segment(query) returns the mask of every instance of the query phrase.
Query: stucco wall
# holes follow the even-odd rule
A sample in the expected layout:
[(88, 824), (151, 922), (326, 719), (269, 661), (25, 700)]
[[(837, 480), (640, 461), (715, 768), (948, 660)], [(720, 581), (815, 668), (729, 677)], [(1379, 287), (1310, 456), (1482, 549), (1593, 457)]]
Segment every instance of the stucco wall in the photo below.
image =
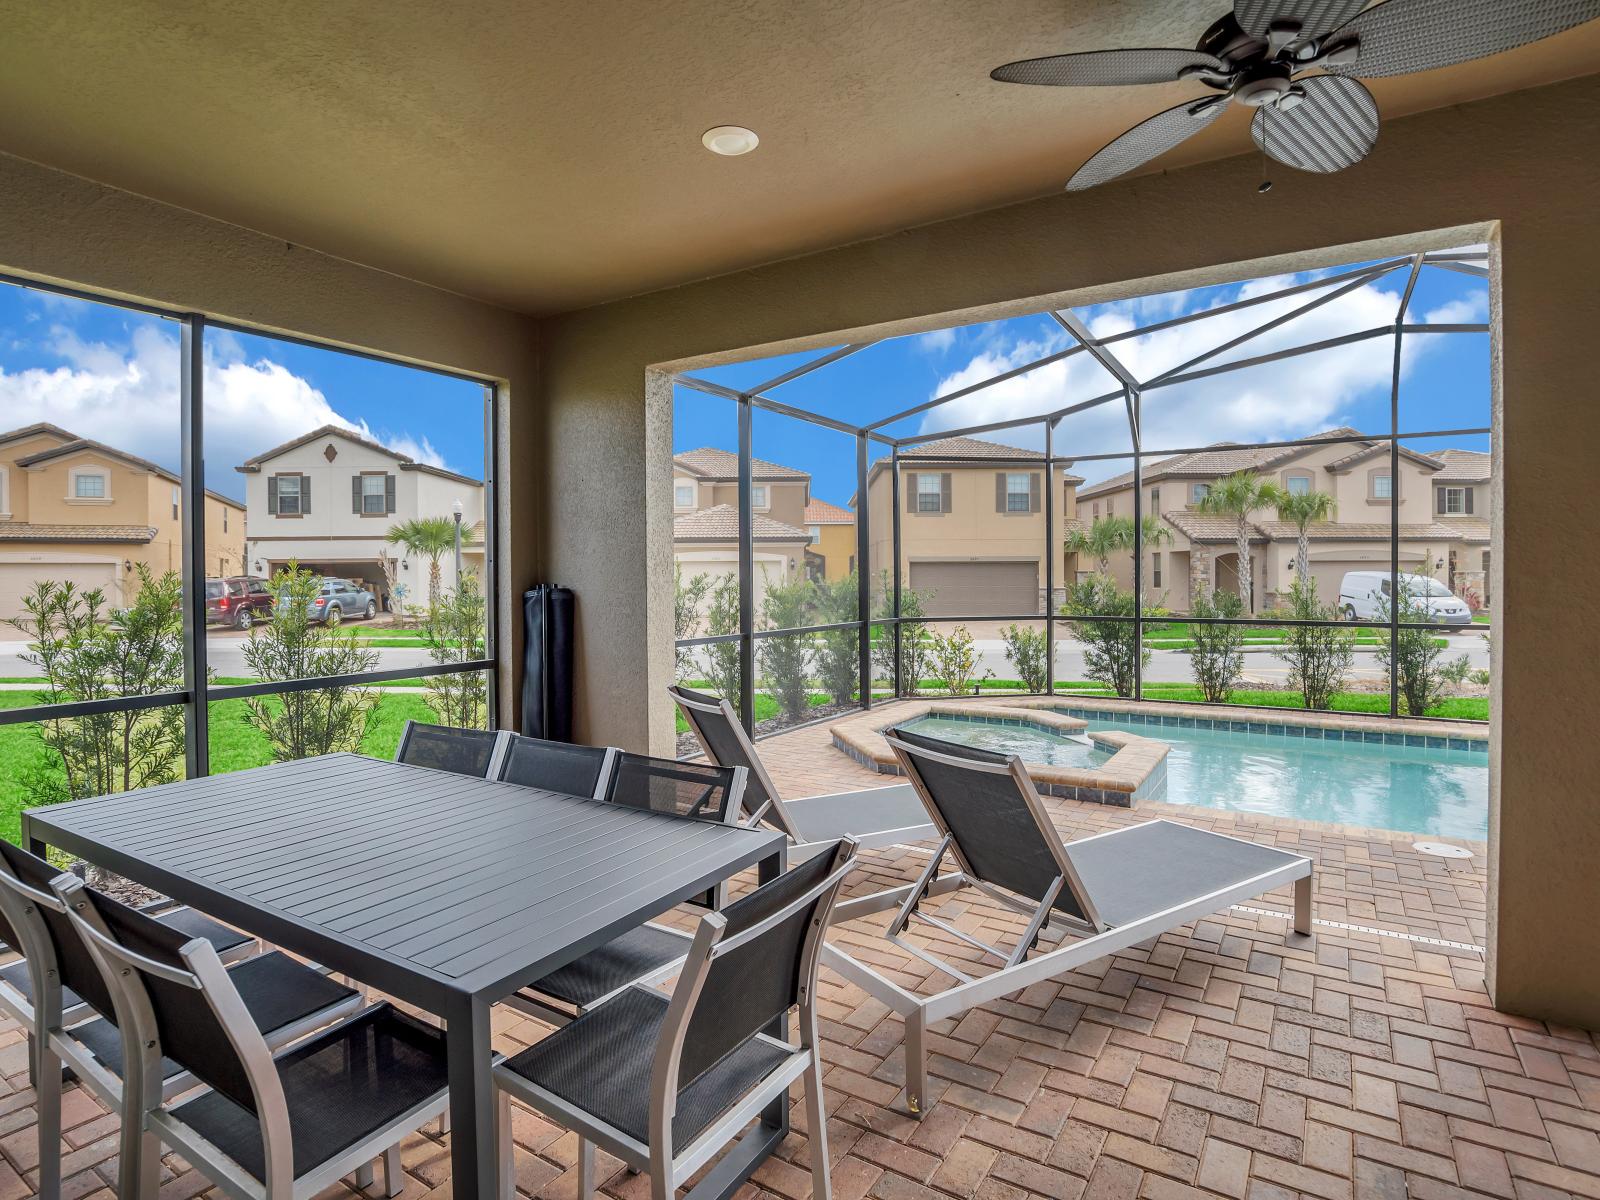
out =
[(1496, 997), (1506, 1008), (1600, 1026), (1600, 872), (1600, 808), (1592, 803), (1600, 746), (1592, 735), (1591, 670), (1571, 650), (1569, 597), (1600, 592), (1600, 556), (1573, 551), (1595, 543), (1593, 522), (1563, 496), (1572, 477), (1587, 477), (1600, 436), (1600, 408), (1593, 403), (1593, 329), (1600, 324), (1600, 242), (1591, 231), (1600, 191), (1594, 131), (1600, 123), (1600, 78), (1587, 78), (1386, 123), (1374, 155), (1358, 168), (1324, 178), (1275, 169), (1273, 192), (1259, 197), (1260, 160), (1247, 156), (997, 210), (543, 321), (542, 437), (562, 451), (548, 458), (540, 533), (546, 569), (582, 597), (580, 734), (637, 748), (669, 746), (670, 711), (660, 697), (672, 670), (670, 596), (670, 387), (650, 366), (697, 365), (751, 346), (771, 351), (835, 345), (876, 332), (934, 328), (996, 304), (1023, 311), (1376, 256), (1419, 231), (1436, 231), (1439, 249), (1483, 237), (1498, 220), (1496, 316), (1503, 331), (1506, 400), (1498, 444), (1506, 499), (1493, 507), (1505, 533), (1494, 557), (1493, 590), (1504, 619), (1496, 640), (1491, 824), (1495, 835), (1491, 974)]
[[(529, 414), (536, 408), (537, 326), (523, 316), (390, 274), (365, 267), (8, 156), (0, 155), (0, 272), (77, 286), (120, 297), (393, 356), (415, 363), (486, 376), (501, 383), (498, 535), (502, 609), (516, 613), (514, 598), (535, 579), (534, 512), (540, 479), (529, 465), (537, 460), (543, 427), (536, 419), (508, 420), (516, 405)], [(503, 664), (520, 662), (521, 628), (514, 622), (500, 645)], [(501, 697), (509, 705), (514, 701), (513, 672), (501, 672)]]

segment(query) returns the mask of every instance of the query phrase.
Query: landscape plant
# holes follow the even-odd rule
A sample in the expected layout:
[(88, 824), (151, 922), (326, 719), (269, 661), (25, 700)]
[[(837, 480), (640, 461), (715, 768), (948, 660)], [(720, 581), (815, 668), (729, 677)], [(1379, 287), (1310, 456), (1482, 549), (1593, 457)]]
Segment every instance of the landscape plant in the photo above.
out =
[(1307, 578), (1309, 574), (1309, 524), (1328, 520), (1334, 512), (1335, 500), (1331, 494), (1319, 491), (1292, 493), (1279, 488), (1273, 502), (1279, 519), (1294, 524), (1297, 530), (1296, 578)]
[(1137, 605), (1132, 591), (1121, 589), (1108, 575), (1096, 574), (1068, 587), (1066, 601), (1061, 610), (1064, 616), (1081, 618), (1093, 616), (1124, 618), (1116, 620), (1071, 620), (1070, 625), (1074, 635), (1084, 645), (1085, 673), (1090, 679), (1103, 683), (1119, 696), (1132, 697), (1135, 689), (1136, 667), (1148, 664), (1152, 653), (1140, 644), (1134, 621)]
[(429, 578), (428, 607), (430, 612), (438, 605), (441, 583), (440, 561), (444, 554), (453, 550), (455, 539), (455, 522), (449, 516), (413, 518), (392, 526), (385, 536), (388, 543), (403, 546), (409, 556), (429, 560)]
[[(765, 688), (778, 704), (781, 715), (789, 721), (799, 720), (808, 713), (810, 689), (810, 662), (812, 655), (810, 634), (800, 633), (763, 639), (756, 641), (756, 656)], [(766, 583), (762, 599), (762, 614), (766, 629), (789, 629), (805, 624), (813, 592), (810, 580), (802, 578)]]
[[(1108, 575), (1111, 556), (1119, 554), (1131, 554), (1135, 547), (1134, 522), (1131, 516), (1107, 516), (1094, 519), (1088, 529), (1074, 529), (1064, 540), (1065, 551), (1094, 560), (1098, 574)], [(1161, 545), (1172, 540), (1171, 530), (1159, 516), (1152, 514), (1144, 517), (1141, 523), (1143, 545), (1147, 548)]]
[[(1242, 625), (1210, 624), (1197, 621), (1189, 625), (1192, 646), (1189, 652), (1192, 672), (1206, 702), (1226, 703), (1244, 674), (1244, 649), (1247, 627)], [(1243, 611), (1241, 602), (1235, 594), (1200, 591), (1191, 604), (1191, 615), (1196, 618), (1238, 619)]]
[(712, 586), (711, 578), (706, 573), (697, 573), (686, 581), (680, 564), (675, 564), (674, 630), (676, 679), (682, 681), (688, 677), (693, 665), (693, 650), (676, 644), (693, 637), (701, 619), (701, 609)]
[[(1465, 654), (1451, 660), (1444, 660), (1445, 645), (1429, 629), (1406, 627), (1408, 622), (1427, 622), (1431, 620), (1424, 589), (1413, 581), (1415, 576), (1401, 572), (1394, 585), (1393, 610), (1401, 624), (1395, 634), (1393, 647), (1386, 640), (1377, 647), (1377, 657), (1409, 715), (1422, 716), (1445, 696), (1447, 686), (1459, 686), (1470, 672), (1470, 661)], [(1390, 620), (1391, 605), (1389, 598), (1379, 597), (1379, 618), (1386, 623)], [(1429, 577), (1437, 565), (1426, 560), (1417, 574)]]
[[(108, 607), (102, 589), (80, 591), (71, 583), (39, 579), (21, 603), (26, 616), (10, 622), (30, 638), (21, 659), (39, 669), (44, 683), (33, 702), (40, 704), (67, 704), (183, 690), (184, 684), (180, 578), (174, 571), (155, 576), (143, 563), (134, 567), (137, 585), (131, 607)], [(45, 752), (24, 772), (22, 781), (34, 805), (125, 791), (168, 782), (179, 776), (184, 750), (184, 717), (181, 705), (136, 711), (106, 713), (37, 722), (37, 734)]]
[(1258, 508), (1276, 506), (1284, 493), (1275, 483), (1243, 470), (1214, 482), (1196, 506), (1203, 513), (1233, 517), (1236, 523), (1235, 534), (1236, 541), (1238, 592), (1245, 614), (1253, 613), (1253, 574), (1249, 546), (1249, 515)]
[[(476, 573), (468, 571), (459, 579), (456, 587), (442, 598), (424, 628), (424, 641), (434, 664), (445, 665), (483, 659), (486, 652), (485, 599)], [(442, 724), (464, 728), (484, 728), (487, 714), (487, 697), (485, 676), (479, 672), (471, 671), (426, 677), (425, 692), (429, 706)]]
[[(740, 674), (740, 647), (736, 641), (710, 643), (702, 648), (707, 682), (714, 693), (728, 700), (736, 712), (742, 714), (742, 694)], [(718, 579), (710, 590), (705, 622), (706, 636), (715, 637), (739, 633), (740, 597), (738, 576), (727, 574)]]
[[(1300, 691), (1305, 707), (1311, 710), (1325, 710), (1331, 707), (1334, 695), (1343, 688), (1353, 667), (1356, 631), (1333, 625), (1296, 625), (1284, 627), (1284, 648), (1274, 654), (1289, 666), (1288, 683)], [(1331, 621), (1337, 619), (1337, 609), (1319, 602), (1315, 579), (1304, 572), (1298, 573), (1290, 588), (1290, 616), (1297, 621)]]
[(1045, 629), (1012, 623), (1000, 630), (1006, 658), (1013, 666), (1027, 691), (1037, 693), (1045, 691), (1048, 675), (1049, 638)]
[[(859, 632), (857, 628), (824, 630), (817, 635), (816, 672), (821, 690), (829, 695), (836, 704), (850, 704), (859, 692)], [(819, 580), (814, 584), (817, 619), (820, 624), (833, 624), (857, 620), (858, 576), (852, 572), (835, 581)]]
[[(922, 680), (930, 674), (931, 637), (924, 620), (927, 602), (932, 599), (932, 594), (902, 586), (900, 612), (900, 645), (901, 677), (907, 694), (915, 694)], [(873, 661), (876, 675), (891, 684), (895, 677), (895, 643), (892, 625), (881, 625), (873, 629)], [(879, 578), (878, 617), (894, 616), (894, 604), (892, 578), (889, 569), (882, 569)]]
[(977, 674), (978, 662), (973, 639), (966, 625), (957, 625), (949, 634), (931, 633), (929, 652), (931, 661), (930, 670), (931, 676), (952, 697), (972, 695), (983, 681), (992, 676), (987, 670), (981, 676)]
[[(256, 627), (240, 649), (249, 674), (266, 683), (366, 673), (378, 665), (379, 652), (359, 646), (354, 638), (311, 619), (311, 606), (322, 584), (321, 577), (300, 567), (294, 559), (269, 582), (280, 603), (272, 621)], [(345, 684), (246, 699), (249, 721), (267, 738), (275, 761), (286, 761), (359, 748), (377, 698), (375, 689)]]

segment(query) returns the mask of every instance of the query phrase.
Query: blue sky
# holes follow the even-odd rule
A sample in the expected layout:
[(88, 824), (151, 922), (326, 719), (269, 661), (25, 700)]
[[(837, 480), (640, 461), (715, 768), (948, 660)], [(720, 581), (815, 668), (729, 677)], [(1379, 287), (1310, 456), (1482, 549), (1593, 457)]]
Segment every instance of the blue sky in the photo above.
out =
[[(327, 423), (345, 426), (417, 459), (481, 479), (484, 457), (483, 388), (416, 369), (252, 335), (213, 331), (207, 334), (205, 394), (207, 484), (215, 490), (243, 499), (243, 477), (233, 468), (247, 458)], [(0, 431), (45, 420), (177, 470), (179, 463), (179, 327), (176, 322), (110, 306), (0, 284)]]
[[(1145, 448), (1154, 451), (1209, 443), (1284, 440), (1342, 425), (1388, 433), (1393, 341), (1378, 339), (1147, 392), (1144, 401)], [(1070, 337), (1046, 316), (1028, 316), (891, 339), (776, 389), (774, 398), (854, 424), (868, 423), (1072, 345)], [(1487, 334), (1409, 334), (1402, 372), (1400, 428), (1404, 432), (1489, 426), (1489, 347)], [(1041, 414), (1114, 390), (1114, 378), (1082, 354), (885, 428), (888, 434), (906, 436)], [(1226, 363), (1386, 324), (1393, 320), (1407, 278), (1403, 269), (1348, 293), (1206, 363)], [(853, 437), (758, 409), (753, 430), (757, 456), (811, 472), (815, 496), (844, 505), (855, 487)], [(1335, 289), (1335, 285), (1116, 343), (1117, 354), (1145, 380)], [(1346, 267), (1089, 306), (1076, 312), (1099, 338), (1342, 272)], [(1407, 318), (1414, 323), (1474, 323), (1487, 321), (1487, 284), (1478, 278), (1427, 266), (1419, 277)], [(674, 446), (679, 451), (707, 445), (736, 450), (735, 404), (679, 386), (675, 397)], [(1057, 426), (1057, 453), (1108, 454), (1131, 449), (1120, 402), (1079, 414)], [(809, 352), (733, 364), (697, 373), (731, 388), (751, 388), (821, 353)], [(1447, 447), (1488, 450), (1487, 435), (1421, 440), (1413, 447), (1425, 453)], [(1040, 425), (981, 436), (1018, 445), (1043, 447)], [(1092, 481), (1128, 468), (1126, 460), (1081, 464), (1075, 470)]]

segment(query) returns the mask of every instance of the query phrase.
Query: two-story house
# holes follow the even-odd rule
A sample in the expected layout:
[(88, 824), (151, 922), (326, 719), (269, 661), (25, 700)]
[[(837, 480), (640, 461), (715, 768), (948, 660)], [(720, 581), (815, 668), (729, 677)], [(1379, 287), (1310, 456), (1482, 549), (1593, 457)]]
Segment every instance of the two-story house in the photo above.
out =
[[(903, 585), (921, 593), (926, 613), (933, 616), (1023, 616), (1042, 612), (1046, 551), (1045, 502), (1056, 505), (1055, 526), (1060, 537), (1077, 526), (1079, 512), (1076, 489), (1083, 479), (1057, 468), (1055, 486), (1048, 484), (1043, 455), (1037, 451), (966, 437), (951, 437), (910, 447), (900, 455), (900, 548)], [(868, 472), (868, 497), (871, 533), (870, 566), (875, 576), (893, 564), (892, 478), (889, 460), (879, 459)], [(1068, 577), (1057, 577), (1058, 590)]]
[[(1146, 545), (1143, 569), (1148, 601), (1182, 613), (1202, 588), (1238, 589), (1237, 521), (1233, 516), (1204, 513), (1198, 507), (1213, 482), (1237, 471), (1250, 471), (1290, 493), (1320, 491), (1334, 497), (1333, 518), (1309, 525), (1309, 566), (1322, 601), (1332, 604), (1347, 570), (1386, 570), (1390, 563), (1390, 511), (1397, 505), (1402, 570), (1418, 571), (1427, 563), (1436, 577), (1478, 608), (1488, 604), (1484, 589), (1488, 553), (1489, 455), (1449, 449), (1430, 456), (1402, 446), (1396, 476), (1387, 443), (1345, 440), (1318, 445), (1247, 450), (1223, 442), (1198, 452), (1152, 461), (1142, 470), (1143, 512), (1159, 514), (1171, 538), (1160, 545)], [(1290, 591), (1296, 568), (1299, 529), (1269, 508), (1249, 514), (1250, 569), (1257, 612), (1272, 608)], [(1124, 473), (1079, 489), (1080, 515), (1087, 524), (1105, 515), (1132, 515), (1132, 474)], [(1131, 559), (1123, 557), (1111, 564), (1113, 575), (1125, 586), (1131, 586)], [(1359, 431), (1340, 427), (1314, 437), (1359, 439)]]
[[(383, 606), (393, 608), (380, 558), (387, 554), (400, 559), (395, 582), (404, 586), (409, 605), (426, 602), (431, 562), (416, 560), (386, 540), (390, 529), (413, 518), (452, 518), (460, 504), (463, 569), (481, 573), (483, 560), (484, 487), (482, 481), (421, 462), (340, 427), (327, 425), (251, 458), (235, 469), (245, 475), (249, 533), (246, 551), (252, 576), (268, 577), (292, 560), (322, 575), (350, 579), (375, 592)], [(447, 592), (456, 584), (454, 548), (439, 557), (441, 585)]]
[(804, 520), (809, 539), (809, 554), (814, 572), (820, 566), (821, 577), (831, 582), (845, 578), (854, 570), (857, 552), (855, 517), (853, 512), (823, 500), (813, 498), (805, 507)]
[[(101, 589), (109, 606), (131, 603), (136, 564), (144, 564), (157, 574), (182, 570), (180, 476), (157, 464), (47, 423), (40, 423), (0, 434), (0, 622), (24, 616), (23, 601), (40, 579), (71, 583), (81, 590)], [(205, 565), (207, 572), (225, 576), (244, 573), (245, 508), (219, 493), (205, 493)]]

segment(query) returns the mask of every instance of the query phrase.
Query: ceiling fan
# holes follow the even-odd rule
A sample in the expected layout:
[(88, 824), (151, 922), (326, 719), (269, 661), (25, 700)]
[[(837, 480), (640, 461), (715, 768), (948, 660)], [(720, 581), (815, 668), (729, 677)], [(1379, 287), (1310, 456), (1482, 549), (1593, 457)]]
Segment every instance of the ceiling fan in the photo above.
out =
[(1377, 141), (1379, 118), (1375, 99), (1359, 79), (1405, 75), (1490, 56), (1553, 35), (1600, 16), (1600, 0), (1388, 0), (1365, 9), (1367, 0), (1235, 0), (1233, 10), (1208, 27), (1193, 49), (1126, 49), (1064, 54), (1009, 63), (990, 73), (999, 82), (1056, 86), (1117, 86), (1190, 80), (1214, 92), (1163, 111), (1124, 132), (1083, 164), (1066, 185), (1069, 191), (1083, 190), (1110, 180), (1153, 159), (1210, 125), (1235, 101), (1256, 111), (1250, 127), (1255, 144), (1270, 158), (1299, 170), (1329, 174), (1361, 162)]

